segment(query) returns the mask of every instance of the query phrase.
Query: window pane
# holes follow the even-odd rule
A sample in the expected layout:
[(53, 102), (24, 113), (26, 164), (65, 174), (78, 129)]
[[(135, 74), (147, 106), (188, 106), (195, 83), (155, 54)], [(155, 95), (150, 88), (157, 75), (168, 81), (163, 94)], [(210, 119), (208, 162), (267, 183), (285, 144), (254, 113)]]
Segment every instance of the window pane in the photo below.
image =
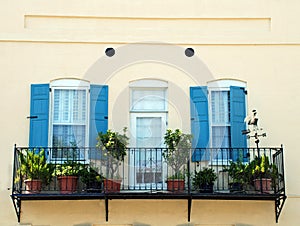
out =
[(86, 118), (86, 90), (74, 90), (58, 89), (54, 89), (53, 113), (53, 122), (56, 123), (84, 123)]
[(86, 136), (86, 116), (87, 112), (86, 97), (86, 90), (68, 89), (54, 89), (53, 102), (53, 107), (52, 144), (53, 147), (70, 147), (74, 146), (81, 147), (85, 146), (86, 142), (85, 140)]
[(137, 122), (136, 126), (137, 126), (136, 130), (137, 138), (137, 146), (140, 147), (159, 147), (161, 146), (162, 138), (161, 133), (162, 135), (162, 118), (158, 117), (137, 117)]
[(230, 147), (230, 127), (228, 126), (212, 126), (212, 147), (215, 148), (226, 148)]
[(71, 147), (69, 146), (84, 147), (85, 145), (85, 126), (83, 125), (54, 125), (53, 128), (53, 147)]
[(133, 90), (132, 93), (132, 97), (131, 110), (150, 111), (164, 111), (166, 110), (165, 101), (165, 90)]
[(227, 91), (212, 91), (211, 93), (211, 97), (212, 117), (212, 123), (216, 123), (227, 124), (229, 123), (229, 104), (230, 106), (229, 99), (229, 92)]

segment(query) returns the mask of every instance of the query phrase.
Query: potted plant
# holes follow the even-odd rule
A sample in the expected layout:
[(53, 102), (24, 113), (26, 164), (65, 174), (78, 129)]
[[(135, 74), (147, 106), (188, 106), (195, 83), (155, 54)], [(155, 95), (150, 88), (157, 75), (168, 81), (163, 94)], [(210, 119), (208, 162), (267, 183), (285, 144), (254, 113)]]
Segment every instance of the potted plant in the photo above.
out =
[(247, 172), (248, 164), (245, 164), (239, 160), (235, 162), (234, 161), (230, 161), (229, 167), (226, 167), (224, 171), (229, 173), (228, 174), (230, 179), (229, 188), (230, 186), (230, 192), (242, 191), (244, 188), (244, 187), (248, 182)]
[(173, 131), (170, 129), (168, 129), (165, 134), (164, 139), (164, 143), (166, 144), (167, 148), (163, 150), (162, 154), (164, 158), (171, 170), (171, 176), (168, 177), (167, 182), (167, 190), (172, 191), (183, 191), (184, 189), (185, 180), (184, 174), (185, 176), (185, 171), (184, 167), (188, 162), (191, 144), (192, 135), (188, 134), (184, 134), (181, 130), (177, 129)]
[(84, 167), (83, 164), (79, 163), (75, 161), (66, 161), (65, 163), (60, 165), (56, 165), (56, 168), (53, 174), (54, 174), (55, 177), (56, 175), (59, 182), (60, 190), (62, 194), (67, 194), (75, 192), (77, 189), (78, 177), (81, 171)]
[(44, 149), (36, 150), (23, 149), (19, 154), (20, 163), (19, 176), (16, 180), (20, 180), (20, 177), (24, 179), (26, 193), (37, 193), (41, 192), (42, 184), (49, 184), (52, 178), (51, 166), (47, 164), (45, 156), (45, 152)]
[(205, 167), (201, 169), (203, 170), (198, 171), (198, 173), (196, 170), (192, 179), (192, 183), (194, 190), (197, 190), (201, 192), (202, 193), (211, 193), (213, 192), (213, 188), (214, 182), (217, 178), (217, 176), (214, 170), (215, 169)]
[(102, 192), (103, 183), (104, 177), (99, 173), (97, 169), (90, 166), (85, 166), (80, 172), (80, 178), (82, 182), (86, 185), (86, 189), (88, 193), (97, 193)]
[(112, 192), (116, 192), (120, 191), (120, 188), (122, 180), (120, 178), (119, 167), (124, 160), (127, 153), (127, 147), (129, 138), (126, 136), (127, 127), (124, 127), (123, 134), (118, 133), (111, 130), (107, 130), (105, 134), (100, 132), (97, 137), (97, 142), (96, 147), (102, 151), (103, 158), (102, 159), (106, 166), (106, 173), (104, 181), (104, 187), (105, 191)]
[(249, 168), (250, 168), (255, 189), (255, 190), (260, 191), (265, 193), (269, 193), (275, 185), (276, 181), (278, 177), (278, 170), (276, 166), (276, 165), (270, 163), (269, 158), (268, 156), (264, 155), (260, 157), (256, 156), (249, 164)]

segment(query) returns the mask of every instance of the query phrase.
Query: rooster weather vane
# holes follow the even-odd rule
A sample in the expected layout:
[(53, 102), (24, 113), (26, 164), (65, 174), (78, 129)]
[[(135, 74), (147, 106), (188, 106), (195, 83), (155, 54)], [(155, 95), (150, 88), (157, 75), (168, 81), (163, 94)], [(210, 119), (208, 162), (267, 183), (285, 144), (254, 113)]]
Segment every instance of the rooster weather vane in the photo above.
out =
[(258, 148), (259, 141), (259, 137), (266, 137), (266, 133), (262, 132), (264, 130), (261, 128), (259, 128), (258, 123), (257, 111), (256, 110), (252, 110), (252, 114), (248, 115), (244, 120), (244, 122), (248, 124), (248, 126), (251, 126), (252, 128), (252, 130), (251, 130), (248, 128), (247, 130), (243, 130), (242, 133), (243, 135), (247, 135), (247, 139), (254, 138), (255, 138), (255, 142)]

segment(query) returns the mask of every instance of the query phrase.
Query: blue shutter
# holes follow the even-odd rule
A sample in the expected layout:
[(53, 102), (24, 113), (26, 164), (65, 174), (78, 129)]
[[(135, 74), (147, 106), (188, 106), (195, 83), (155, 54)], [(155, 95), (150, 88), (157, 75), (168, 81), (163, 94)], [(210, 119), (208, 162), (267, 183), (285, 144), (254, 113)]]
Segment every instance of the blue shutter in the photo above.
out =
[(208, 110), (207, 87), (190, 87), (191, 111), (191, 130), (193, 137), (192, 148), (200, 148), (195, 150), (192, 156), (192, 161), (202, 161), (209, 160), (210, 156), (209, 157), (209, 152), (205, 150), (209, 144), (209, 125)]
[[(91, 147), (95, 147), (97, 142), (96, 138), (99, 132), (106, 133), (106, 132), (108, 128), (108, 86), (104, 85), (91, 85), (90, 88), (90, 123), (89, 142), (89, 146)], [(93, 158), (96, 156), (90, 156)], [(91, 153), (94, 154), (96, 153)]]
[(49, 115), (49, 84), (31, 84), (31, 92), (30, 115), (30, 123), (29, 146), (31, 147), (48, 147), (48, 137)]
[(230, 86), (230, 113), (231, 135), (232, 158), (235, 161), (239, 159), (239, 160), (243, 161), (247, 161), (247, 153), (245, 149), (238, 149), (241, 148), (245, 148), (247, 147), (247, 143), (246, 136), (242, 134), (242, 130), (246, 130), (246, 124), (245, 126), (244, 120), (246, 116), (246, 91), (241, 87)]

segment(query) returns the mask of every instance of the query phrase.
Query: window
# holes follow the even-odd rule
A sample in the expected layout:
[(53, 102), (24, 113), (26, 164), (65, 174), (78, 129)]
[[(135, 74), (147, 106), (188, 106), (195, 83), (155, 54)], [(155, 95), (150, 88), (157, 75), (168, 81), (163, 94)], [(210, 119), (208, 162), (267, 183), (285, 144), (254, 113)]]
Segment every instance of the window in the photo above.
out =
[(51, 100), (52, 107), (51, 114), (50, 139), (50, 146), (55, 147), (84, 147), (88, 146), (88, 104), (88, 95), (89, 83), (78, 87), (70, 87), (66, 86), (51, 86), (52, 93)]
[(211, 117), (210, 122), (211, 120), (211, 147), (216, 148), (220, 147), (221, 148), (227, 148), (231, 146), (230, 137), (230, 100), (230, 93), (229, 91), (219, 90), (210, 90), (210, 107)]
[(131, 173), (131, 177), (130, 186), (136, 186), (139, 188), (158, 187), (162, 187), (162, 183), (164, 177), (162, 167), (162, 157), (160, 149), (154, 149), (157, 148), (163, 147), (164, 143), (163, 137), (166, 130), (167, 120), (167, 83), (159, 80), (139, 80), (134, 82), (130, 83), (130, 89), (131, 93), (130, 98), (130, 127), (132, 136), (130, 140), (132, 147), (138, 147), (137, 151), (130, 153), (130, 161), (133, 165)]
[[(229, 153), (228, 151), (222, 151), (222, 148), (230, 148), (234, 149), (247, 147), (246, 137), (242, 135), (241, 131), (245, 129), (244, 119), (246, 115), (246, 85), (244, 82), (236, 80), (217, 80), (208, 83), (208, 86), (196, 87), (190, 87), (191, 105), (191, 128), (193, 136), (193, 148), (200, 148), (195, 151), (192, 157), (194, 161), (206, 161), (212, 158), (220, 158), (236, 160), (236, 159), (240, 158), (240, 153), (235, 150)], [(205, 151), (206, 148), (214, 148), (215, 150), (219, 149), (218, 153), (212, 156)], [(246, 158), (245, 157), (242, 153), (242, 158)]]
[[(96, 143), (96, 137), (99, 132), (106, 132), (107, 128), (108, 115), (108, 86), (102, 85), (93, 85), (86, 81), (74, 79), (60, 79), (52, 81), (50, 84), (35, 84), (31, 85), (30, 127), (29, 144), (30, 147), (87, 147), (95, 147)], [(58, 153), (53, 152), (51, 158), (59, 158)], [(66, 157), (61, 155), (60, 157)]]

